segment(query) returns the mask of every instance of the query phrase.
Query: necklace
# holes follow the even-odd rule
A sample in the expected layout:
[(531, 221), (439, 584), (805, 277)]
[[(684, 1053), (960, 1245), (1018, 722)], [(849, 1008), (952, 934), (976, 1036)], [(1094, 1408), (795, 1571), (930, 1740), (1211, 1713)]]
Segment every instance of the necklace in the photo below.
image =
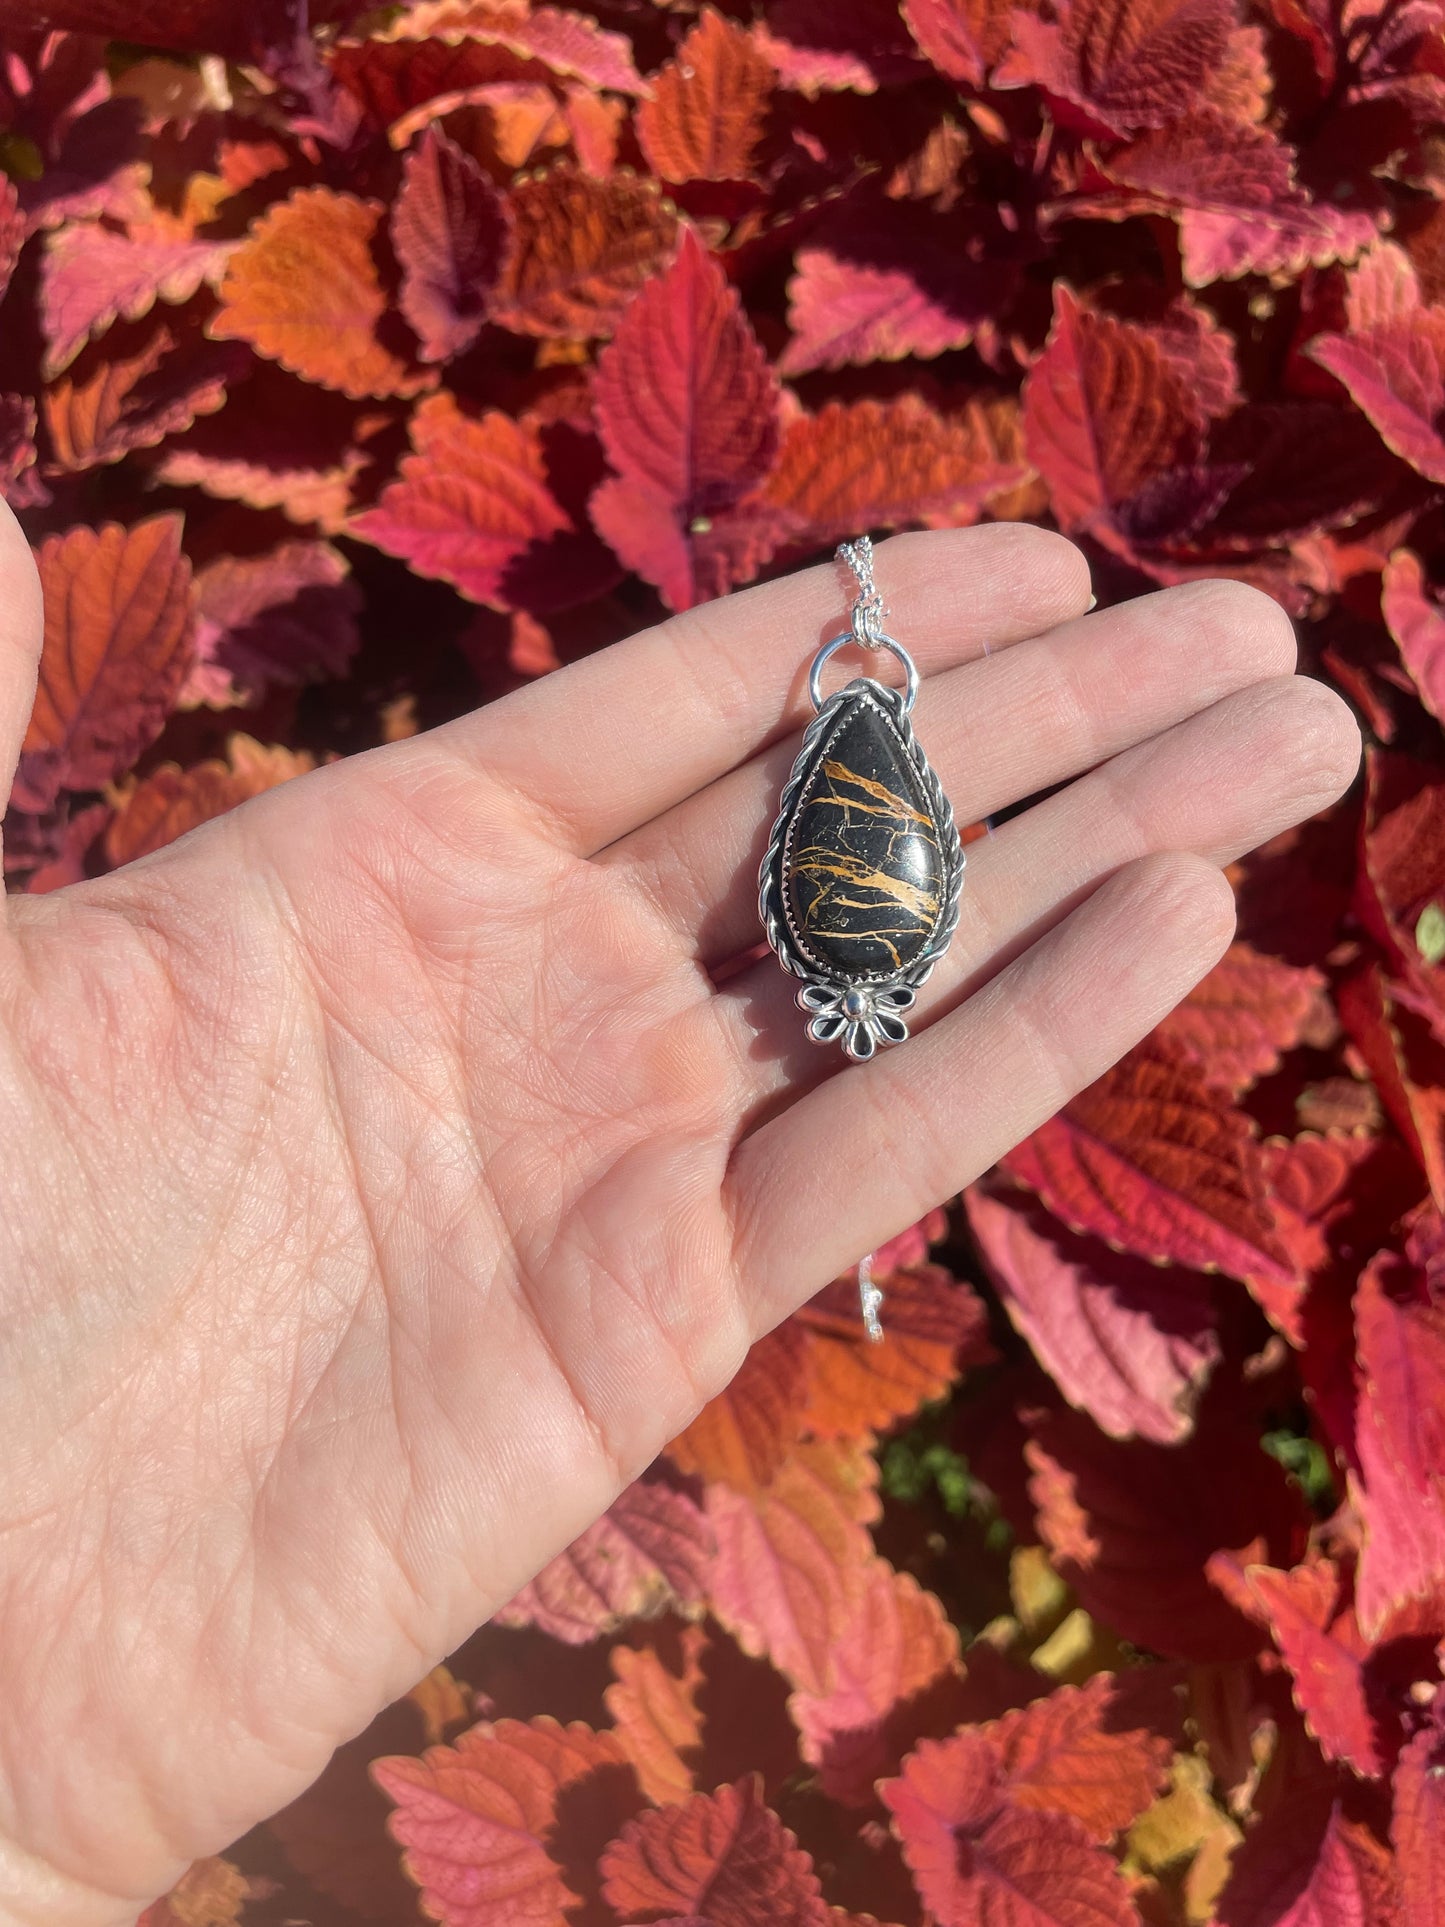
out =
[[(786, 783), (759, 878), (760, 912), (768, 941), (785, 971), (803, 980), (796, 1001), (808, 1015), (807, 1036), (821, 1045), (841, 1041), (848, 1058), (858, 1062), (909, 1036), (905, 1017), (920, 987), (946, 949), (957, 923), (965, 860), (952, 809), (910, 726), (919, 677), (908, 651), (882, 629), (884, 607), (874, 579), (872, 543), (866, 535), (836, 551), (857, 581), (850, 628), (823, 644), (810, 666), (809, 693), (815, 712)], [(902, 691), (865, 674), (823, 700), (821, 672), (835, 652), (851, 644), (895, 656), (905, 673)]]

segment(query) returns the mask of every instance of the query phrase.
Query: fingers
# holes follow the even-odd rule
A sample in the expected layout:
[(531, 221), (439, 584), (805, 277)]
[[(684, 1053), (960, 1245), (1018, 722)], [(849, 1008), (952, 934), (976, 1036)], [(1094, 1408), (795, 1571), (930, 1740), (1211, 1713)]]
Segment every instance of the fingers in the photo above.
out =
[(34, 701), (43, 630), (42, 601), (38, 576), (29, 546), (11, 510), (0, 500), (0, 818), (3, 814)]
[[(1005, 651), (933, 677), (921, 690), (912, 721), (962, 824), (1065, 779), (1182, 720), (1234, 691), (1293, 668), (1295, 648), (1291, 622), (1271, 599), (1245, 585), (1220, 579), (1181, 586), (1075, 620)], [(797, 744), (792, 737), (614, 845), (601, 860), (628, 867), (706, 963), (717, 965), (758, 941), (757, 869)]]
[[(807, 669), (820, 643), (849, 628), (850, 591), (841, 566), (828, 563), (706, 605), (554, 673), (497, 705), (428, 733), (427, 743), (459, 754), (526, 800), (570, 847), (589, 855), (716, 778), (805, 719)], [(1089, 599), (1088, 567), (1079, 551), (1061, 537), (1021, 523), (898, 536), (878, 547), (875, 572), (887, 606), (887, 623), (927, 674), (1031, 636), (1083, 610)], [(861, 652), (840, 651), (839, 674), (858, 674)]]
[(953, 1014), (898, 1049), (834, 1076), (743, 1140), (734, 1155), (726, 1186), (735, 1226), (737, 1270), (750, 1292), (754, 1331), (764, 1332), (840, 1271), (969, 1182), (1103, 1072), (1157, 1023), (1220, 957), (1233, 933), (1233, 899), (1227, 882), (1215, 865), (1188, 853), (1147, 857), (1119, 873)]
[[(1360, 757), (1360, 732), (1348, 707), (1326, 686), (1302, 677), (1276, 679), (1233, 695), (1164, 735), (1139, 744), (970, 846), (958, 928), (947, 954), (921, 991), (908, 1023), (913, 1032), (932, 1022), (1059, 921), (1110, 874), (1148, 855), (1184, 849), (1222, 865), (1333, 801), (1351, 782)], [(759, 1108), (784, 1091), (810, 1087), (836, 1071), (837, 1059), (805, 1041), (795, 986), (769, 955), (726, 983), (716, 999)]]

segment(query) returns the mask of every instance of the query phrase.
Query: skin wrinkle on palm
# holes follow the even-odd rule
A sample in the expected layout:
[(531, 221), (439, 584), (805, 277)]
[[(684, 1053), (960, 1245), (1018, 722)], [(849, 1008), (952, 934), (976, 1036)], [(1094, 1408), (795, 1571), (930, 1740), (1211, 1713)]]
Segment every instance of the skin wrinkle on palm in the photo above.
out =
[[(1290, 672), (1288, 624), (1253, 591), (1185, 589), (1089, 617), (1083, 562), (1058, 536), (986, 527), (896, 538), (877, 551), (894, 623), (926, 674), (918, 730), (946, 792), (961, 797), (1004, 730), (1012, 767), (1066, 786), (1001, 829), (964, 885), (970, 920), (918, 1007), (917, 1035), (870, 1064), (847, 1067), (803, 1040), (789, 988), (770, 957), (713, 987), (706, 966), (745, 929), (772, 797), (805, 718), (797, 678), (838, 606), (831, 565), (746, 592), (570, 667), (441, 729), (300, 775), (137, 864), (43, 897), (10, 899), (0, 942), (0, 1132), (16, 1150), (0, 1170), (0, 1280), (44, 1280), (44, 1292), (0, 1287), (11, 1395), (0, 1409), (0, 1651), (44, 1657), (9, 1680), (0, 1741), (0, 1919), (33, 1927), (121, 1927), (181, 1870), (300, 1793), (331, 1752), (577, 1537), (735, 1372), (748, 1346), (845, 1267), (984, 1169), (1156, 1024), (1221, 954), (1233, 925), (1221, 864), (1332, 800), (1354, 776), (1359, 736), (1343, 704)], [(8, 521), (0, 533), (0, 754), (13, 766), (33, 691), (40, 617), (25, 547)], [(1147, 639), (1158, 658), (1121, 717), (1113, 664)], [(750, 675), (699, 676), (696, 653), (712, 650)], [(625, 743), (632, 763), (610, 789), (596, 770)], [(1071, 700), (1017, 707), (1029, 691), (1068, 684)]]

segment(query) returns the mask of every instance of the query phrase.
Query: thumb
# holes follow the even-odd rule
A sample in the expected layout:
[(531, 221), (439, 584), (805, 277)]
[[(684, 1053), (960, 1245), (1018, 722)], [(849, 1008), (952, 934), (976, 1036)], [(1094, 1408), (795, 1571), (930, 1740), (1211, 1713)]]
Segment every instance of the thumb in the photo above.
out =
[(10, 507), (0, 500), (0, 819), (5, 813), (15, 770), (34, 702), (43, 634), (43, 613), (40, 581), (29, 545)]

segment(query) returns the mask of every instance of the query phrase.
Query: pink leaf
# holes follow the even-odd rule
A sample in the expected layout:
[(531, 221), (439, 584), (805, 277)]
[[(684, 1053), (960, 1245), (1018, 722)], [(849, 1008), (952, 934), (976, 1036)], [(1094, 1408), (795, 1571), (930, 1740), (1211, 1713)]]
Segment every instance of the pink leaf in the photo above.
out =
[(532, 1625), (567, 1644), (584, 1644), (628, 1619), (653, 1617), (670, 1606), (695, 1603), (703, 1596), (705, 1576), (713, 1548), (712, 1532), (693, 1501), (684, 1493), (658, 1481), (643, 1479), (626, 1488), (609, 1509), (492, 1617), (495, 1624)]
[(1027, 1194), (996, 1185), (974, 1185), (967, 1194), (968, 1216), (1011, 1318), (1067, 1398), (1114, 1438), (1138, 1437), (1164, 1443), (1184, 1438), (1191, 1428), (1194, 1404), (1220, 1352), (1214, 1325), (1214, 1286), (1206, 1276), (1174, 1265), (1164, 1269), (1092, 1239), (1080, 1238), (1052, 1220)]
[(785, 375), (912, 356), (929, 358), (971, 342), (980, 324), (1005, 308), (1018, 274), (1013, 262), (984, 258), (982, 236), (961, 230), (955, 217), (946, 222), (925, 210), (898, 209), (886, 215), (837, 227), (797, 251), (797, 272), (789, 286), (791, 338), (778, 364)]
[(435, 126), (427, 128), (406, 160), (402, 186), (391, 213), (391, 235), (403, 272), (399, 307), (421, 343), (421, 359), (445, 362), (466, 349), (480, 331), (509, 230), (502, 198), (476, 161)]

